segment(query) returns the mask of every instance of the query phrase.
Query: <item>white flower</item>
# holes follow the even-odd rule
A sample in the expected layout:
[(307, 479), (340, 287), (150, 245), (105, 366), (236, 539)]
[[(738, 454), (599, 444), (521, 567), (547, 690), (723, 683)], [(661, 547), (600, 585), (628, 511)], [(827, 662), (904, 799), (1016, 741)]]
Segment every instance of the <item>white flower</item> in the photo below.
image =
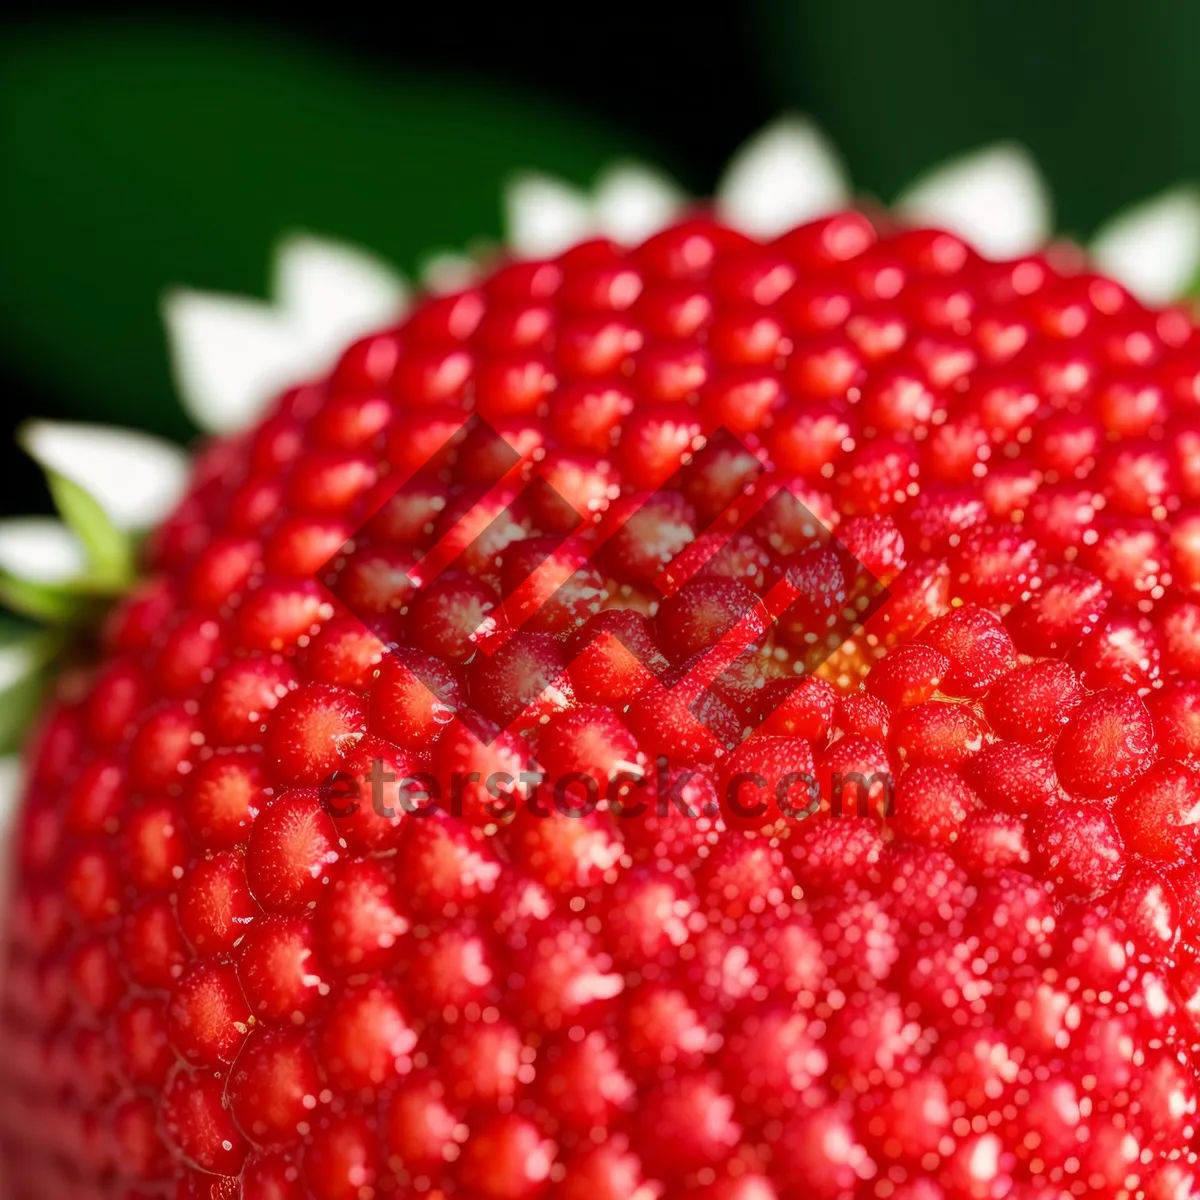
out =
[[(188, 476), (188, 456), (182, 448), (145, 432), (95, 425), (30, 420), (18, 430), (18, 442), (51, 477), (57, 476), (85, 492), (98, 508), (92, 509), (101, 525), (111, 526), (113, 540), (124, 543), (130, 533), (147, 528), (161, 519), (182, 496)], [(93, 568), (86, 537), (61, 519), (40, 516), (0, 519), (0, 576), (54, 589), (80, 581)], [(0, 693), (11, 684), (0, 662)]]
[(566, 183), (538, 174), (521, 174), (514, 178), (506, 190), (505, 199), (508, 242), (518, 253), (532, 257), (554, 255), (594, 231), (594, 217), (588, 195)]
[(670, 223), (684, 203), (684, 195), (668, 180), (648, 167), (625, 161), (608, 168), (599, 178), (592, 195), (545, 175), (524, 173), (515, 177), (505, 192), (507, 244), (523, 256), (536, 257), (555, 255), (588, 236), (607, 236), (630, 244), (644, 239)]
[(184, 407), (202, 429), (223, 434), (249, 426), (275, 393), (329, 367), (348, 341), (403, 315), (408, 293), (403, 280), (390, 268), (362, 250), (307, 235), (285, 236), (276, 249), (273, 303), (177, 287), (164, 295), (163, 306), (175, 379)]
[(30, 516), (0, 520), (0, 572), (38, 584), (55, 585), (65, 583), (79, 576), (85, 567), (85, 557), (82, 545), (63, 523), (55, 518)]
[(1195, 282), (1200, 262), (1200, 193), (1194, 187), (1179, 187), (1125, 211), (1103, 226), (1090, 249), (1101, 270), (1121, 280), (1146, 302), (1156, 304), (1166, 303), (1180, 296)]
[(148, 527), (175, 504), (184, 490), (189, 460), (183, 448), (144, 432), (104, 426), (36, 420), (25, 423), (17, 434), (20, 445), (42, 468), (72, 480), (95, 498), (118, 529), (128, 530)]
[(768, 127), (736, 152), (722, 176), (715, 198), (718, 215), (731, 224), (758, 237), (773, 237), (793, 226), (837, 210), (849, 201), (849, 187), (842, 165), (823, 136), (810, 122), (787, 116)]
[(895, 206), (900, 214), (910, 220), (952, 230), (967, 238), (984, 254), (997, 258), (1015, 257), (1033, 250), (1045, 242), (1052, 228), (1048, 191), (1033, 161), (1021, 146), (1004, 143), (952, 161), (920, 178), (897, 199)]
[(642, 241), (669, 224), (686, 202), (684, 194), (666, 177), (640, 164), (627, 162), (615, 164), (599, 177), (592, 206), (598, 230), (617, 241), (629, 244)]

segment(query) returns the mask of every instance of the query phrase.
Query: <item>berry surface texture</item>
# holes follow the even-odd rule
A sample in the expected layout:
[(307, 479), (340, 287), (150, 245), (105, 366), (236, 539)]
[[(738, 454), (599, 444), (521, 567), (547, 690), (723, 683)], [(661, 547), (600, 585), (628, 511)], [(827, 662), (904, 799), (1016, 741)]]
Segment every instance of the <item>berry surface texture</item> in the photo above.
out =
[(548, 261), (498, 260), (475, 286), (423, 299), (402, 322), (350, 345), (328, 375), (287, 390), (253, 429), (201, 447), (186, 497), (144, 544), (142, 582), (108, 614), (95, 659), (64, 674), (29, 743), (14, 849), (0, 1005), (0, 1152), (3, 1200), (1182, 1200), (1199, 1196), (1200, 886), (1200, 333), (1188, 308), (1149, 309), (1065, 249), (993, 263), (955, 236), (844, 212), (762, 242), (696, 213), (634, 248), (589, 240)]

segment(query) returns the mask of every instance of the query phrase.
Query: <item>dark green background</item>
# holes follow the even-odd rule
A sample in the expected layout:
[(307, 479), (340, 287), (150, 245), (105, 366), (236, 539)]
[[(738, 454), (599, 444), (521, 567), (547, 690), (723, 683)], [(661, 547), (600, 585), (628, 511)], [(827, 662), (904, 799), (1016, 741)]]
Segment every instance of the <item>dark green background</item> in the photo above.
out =
[[(616, 153), (631, 152), (660, 161), (693, 191), (708, 191), (735, 147), (784, 107), (808, 111), (835, 137), (860, 188), (887, 198), (919, 171), (957, 152), (1006, 136), (1028, 143), (1052, 183), (1062, 228), (1084, 235), (1119, 207), (1200, 172), (1200, 6), (1186, 0), (968, 3), (957, 0), (763, 0), (689, 8), (659, 0), (579, 6), (540, 4), (492, 7), (324, 5), (303, 15), (252, 1), (247, 5), (182, 9), (170, 20), (132, 10), (40, 6), (6, 27), (0, 43), (0, 380), (8, 425), (30, 412), (118, 420), (186, 438), (190, 429), (168, 386), (155, 297), (169, 283), (262, 294), (273, 232), (298, 226), (359, 241), (410, 270), (424, 247), (441, 248), (499, 232), (499, 182), (515, 167), (540, 167), (583, 182)], [(36, 476), (8, 451), (9, 511), (46, 507)]]

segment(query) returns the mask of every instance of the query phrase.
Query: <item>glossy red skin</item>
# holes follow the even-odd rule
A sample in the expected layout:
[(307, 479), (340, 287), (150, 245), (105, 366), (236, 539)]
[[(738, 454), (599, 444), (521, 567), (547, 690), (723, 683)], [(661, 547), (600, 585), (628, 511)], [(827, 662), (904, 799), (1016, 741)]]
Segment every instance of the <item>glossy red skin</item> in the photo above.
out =
[[(1200, 336), (1180, 312), (1147, 312), (1111, 282), (1062, 272), (1047, 256), (990, 264), (949, 234), (879, 228), (846, 213), (761, 244), (697, 217), (630, 251), (593, 241), (547, 263), (503, 263), (479, 287), (422, 302), (405, 323), (352, 346), (327, 379), (285, 394), (256, 430), (225, 445), (148, 547), (148, 580), (108, 621), (103, 661), (51, 706), (29, 751), (0, 1029), (0, 1145), (15, 1200), (52, 1197), (334, 1200), (443, 1195), (485, 1200), (639, 1200), (692, 1194), (705, 1200), (987, 1200), (1015, 1196), (1193, 1196), (1200, 926), (1195, 799), (1200, 792), (1200, 563), (1191, 508), (1200, 492)], [(794, 696), (802, 621), (768, 604), (773, 584), (841, 569), (805, 552), (793, 523), (766, 515), (667, 602), (654, 581), (762, 471), (801, 497), (891, 595)], [(497, 797), (467, 781), (456, 814), (406, 812), (408, 774), (442, 784), (464, 769), (512, 777)], [(559, 542), (575, 527), (616, 535), (551, 606), (521, 579), (573, 566)], [(759, 600), (745, 639), (758, 649), (706, 679), (706, 650)], [(791, 771), (816, 781), (811, 813), (780, 810), (808, 793), (775, 785)], [(682, 486), (646, 497), (693, 451), (700, 465)], [(521, 777), (542, 753), (557, 778), (537, 789)], [(445, 446), (475, 410), (509, 447), (476, 429)], [(567, 815), (592, 790), (619, 803)], [(472, 507), (505, 469), (508, 491)], [(325, 561), (351, 530), (354, 553)]]

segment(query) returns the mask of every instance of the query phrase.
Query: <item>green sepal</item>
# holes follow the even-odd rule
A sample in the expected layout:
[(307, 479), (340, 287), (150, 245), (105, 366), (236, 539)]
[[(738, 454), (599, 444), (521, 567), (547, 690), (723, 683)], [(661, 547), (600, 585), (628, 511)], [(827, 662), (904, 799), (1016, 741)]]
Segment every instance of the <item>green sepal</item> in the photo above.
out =
[(54, 471), (46, 470), (47, 483), (59, 514), (81, 543), (87, 560), (87, 590), (122, 591), (129, 587), (134, 577), (134, 544), (132, 538), (115, 527), (103, 508), (87, 490), (72, 480)]
[(0, 665), (6, 652), (21, 655), (6, 686), (0, 687), (0, 755), (18, 748), (23, 734), (37, 714), (60, 659), (86, 647), (110, 601), (133, 586), (136, 564), (136, 539), (116, 527), (98, 501), (87, 489), (60, 473), (45, 468), (48, 487), (62, 520), (84, 549), (84, 568), (77, 576), (53, 583), (25, 578), (0, 569), (0, 606), (14, 616), (0, 612)]
[(86, 597), (72, 584), (50, 584), (24, 579), (5, 571), (0, 571), (0, 605), (14, 613), (44, 625), (59, 626), (71, 624), (81, 616), (87, 605)]
[(23, 743), (25, 734), (36, 718), (49, 682), (48, 674), (43, 670), (31, 674), (0, 694), (0, 756), (19, 752)]
[(0, 754), (10, 754), (19, 749), (25, 731), (35, 718), (50, 680), (50, 668), (66, 644), (66, 635), (64, 630), (39, 630), (23, 621), (5, 620), (0, 625), (0, 655), (14, 651), (24, 655), (27, 660), (23, 667), (0, 692)]

